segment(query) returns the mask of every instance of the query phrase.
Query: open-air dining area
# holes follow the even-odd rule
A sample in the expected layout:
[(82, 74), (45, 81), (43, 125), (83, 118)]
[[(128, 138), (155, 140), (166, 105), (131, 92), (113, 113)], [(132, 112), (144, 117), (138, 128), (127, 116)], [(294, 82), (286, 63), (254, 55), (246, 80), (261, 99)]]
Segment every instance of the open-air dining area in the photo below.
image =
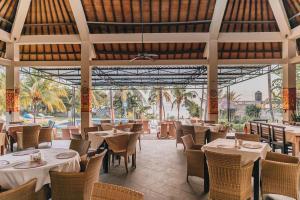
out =
[(300, 0), (0, 0), (0, 200), (204, 200), (279, 200), (300, 199)]

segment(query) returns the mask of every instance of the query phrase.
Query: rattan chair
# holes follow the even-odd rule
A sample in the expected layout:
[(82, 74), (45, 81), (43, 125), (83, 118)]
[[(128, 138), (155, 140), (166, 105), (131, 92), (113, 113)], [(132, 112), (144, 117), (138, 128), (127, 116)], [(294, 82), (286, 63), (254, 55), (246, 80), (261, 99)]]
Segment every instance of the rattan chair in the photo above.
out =
[(70, 133), (73, 134), (80, 134), (80, 128), (76, 126), (68, 126), (69, 130), (70, 128)]
[(217, 122), (214, 121), (204, 120), (203, 122), (206, 124), (213, 124)]
[(119, 125), (115, 126), (115, 127), (117, 130), (126, 131), (131, 130), (133, 126), (133, 124), (123, 124)]
[(48, 142), (46, 143), (51, 143), (52, 146), (53, 134), (53, 128), (41, 128), (39, 134), (39, 144), (41, 143)]
[(260, 135), (260, 127), (258, 122), (251, 121), (249, 122), (250, 126), (250, 132), (251, 134), (255, 134)]
[(200, 150), (202, 147), (202, 145), (199, 145), (195, 144), (194, 140), (191, 134), (190, 134), (183, 136), (182, 139), (185, 151), (186, 150), (191, 150), (189, 149)]
[(93, 127), (88, 127), (84, 128), (84, 135), (85, 139), (88, 139), (88, 133), (91, 132), (99, 131), (99, 127), (95, 126)]
[(249, 134), (239, 133), (235, 133), (235, 138), (237, 139), (246, 140), (244, 141), (249, 141), (260, 142), (260, 138), (259, 135), (255, 134)]
[(168, 123), (165, 122), (161, 122), (160, 125), (160, 131), (159, 138), (161, 139), (168, 138)]
[(276, 161), (276, 162), (291, 163), (295, 163), (295, 164), (299, 163), (299, 158), (294, 156), (291, 156), (283, 154), (272, 152), (267, 152), (265, 160)]
[(176, 148), (178, 143), (182, 143), (182, 139), (181, 138), (183, 135), (182, 127), (182, 123), (179, 121), (174, 121), (174, 125), (176, 130)]
[(115, 137), (107, 138), (106, 141), (108, 145), (110, 150), (116, 155), (123, 157), (124, 157), (124, 159), (126, 171), (128, 174), (128, 157), (131, 156), (132, 156), (132, 167), (136, 167), (136, 145), (138, 138), (139, 134), (137, 133), (132, 133), (134, 134), (124, 135), (120, 135)]
[(93, 184), (99, 181), (99, 176), (100, 170), (102, 163), (106, 150), (98, 155), (96, 155), (90, 158), (87, 163), (86, 170), (83, 172), (74, 173), (62, 172), (50, 171), (51, 184), (52, 196), (52, 200), (90, 200)]
[(71, 134), (71, 140), (83, 140), (83, 138), (81, 134)]
[(93, 188), (92, 193), (91, 200), (144, 200), (144, 195), (141, 193), (133, 190), (129, 188), (126, 188), (121, 186), (103, 183), (95, 183)]
[(143, 128), (143, 133), (147, 133), (150, 134), (150, 131), (149, 120), (142, 120)]
[(24, 126), (22, 132), (17, 132), (17, 148), (18, 150), (22, 150), (28, 148), (35, 147), (33, 148), (38, 148), (39, 140), (39, 134), (41, 127), (42, 126), (37, 125), (35, 126)]
[(182, 128), (183, 136), (190, 134), (192, 135), (193, 139), (195, 139), (195, 130), (193, 125), (182, 125)]
[(210, 131), (210, 135), (209, 140), (210, 138), (209, 142), (213, 141), (220, 138), (223, 139), (225, 139), (227, 134), (226, 132), (218, 132)]
[(113, 125), (109, 123), (101, 123), (100, 127), (101, 125), (101, 130), (104, 131), (108, 131), (113, 129)]
[(62, 133), (62, 139), (65, 140), (70, 140), (71, 138), (71, 133), (69, 128), (63, 128), (61, 129)]
[(143, 132), (143, 124), (139, 123), (135, 123), (137, 124), (133, 124), (132, 129), (129, 131), (136, 133), (140, 134), (139, 135), (138, 137), (139, 143), (139, 148), (141, 151), (141, 135)]
[(176, 136), (176, 129), (174, 123), (175, 122), (171, 122), (170, 124), (169, 122), (169, 129), (168, 133), (170, 138), (175, 138)]
[(187, 163), (187, 178), (186, 176), (187, 182), (189, 182), (188, 177), (190, 176), (194, 176), (202, 178), (204, 178), (204, 152), (200, 151), (202, 150), (187, 149), (185, 153), (186, 153)]
[(100, 120), (100, 122), (101, 124), (106, 123), (107, 124), (112, 123), (111, 120)]
[(271, 128), (272, 127), (268, 124), (262, 123), (259, 124), (260, 129), (259, 133), (260, 135), (260, 139), (262, 142), (266, 142), (267, 143), (271, 146), (272, 146)]
[(89, 150), (90, 144), (91, 142), (87, 140), (80, 140), (72, 139), (70, 144), (69, 149), (76, 151), (77, 151), (80, 156), (83, 156), (87, 154), (88, 152), (88, 148)]
[(281, 149), (281, 152), (284, 154), (288, 154), (289, 150), (292, 151), (292, 143), (291, 143), (286, 140), (286, 136), (285, 127), (281, 126), (277, 126), (273, 125), (271, 126), (272, 136), (272, 148), (274, 152), (277, 149)]
[(262, 183), (261, 192), (262, 196), (266, 194), (274, 194), (286, 196), (299, 200), (299, 172), (300, 166), (298, 158), (286, 155), (275, 153), (268, 152), (266, 160), (262, 160), (261, 183)]
[(201, 126), (196, 126), (194, 127), (195, 133), (195, 142), (196, 144), (200, 144), (202, 145), (206, 144), (206, 140), (207, 136), (209, 133), (209, 129), (205, 127)]
[(254, 163), (250, 162), (242, 166), (241, 155), (235, 154), (226, 154), (207, 151), (206, 150), (205, 155), (207, 160), (209, 175), (209, 184), (210, 186), (209, 199), (218, 200), (224, 200), (222, 199), (231, 200), (246, 200), (251, 198), (252, 194), (252, 189), (251, 180), (253, 167)]
[(17, 187), (18, 188), (13, 189), (3, 192), (0, 193), (0, 200), (32, 200), (36, 198), (35, 194), (35, 190), (37, 179), (33, 179), (22, 185)]
[(4, 155), (5, 153), (5, 151), (6, 147), (5, 149), (6, 145), (6, 133), (4, 133), (0, 132), (0, 155)]

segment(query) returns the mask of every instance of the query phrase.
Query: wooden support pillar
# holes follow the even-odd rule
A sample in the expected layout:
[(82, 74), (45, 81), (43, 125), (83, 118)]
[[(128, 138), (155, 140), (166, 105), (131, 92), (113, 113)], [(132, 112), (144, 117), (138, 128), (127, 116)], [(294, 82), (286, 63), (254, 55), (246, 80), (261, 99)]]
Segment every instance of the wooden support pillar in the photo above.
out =
[[(14, 62), (11, 62), (11, 65), (7, 66), (6, 67), (6, 121), (7, 123), (17, 121), (21, 120), (20, 119), (20, 105), (19, 101), (20, 95), (20, 82), (19, 71), (19, 67), (14, 67)], [(6, 43), (6, 54), (7, 58), (12, 60), (13, 61), (19, 61), (19, 46), (13, 43)]]
[(207, 71), (208, 81), (207, 86), (207, 90), (208, 110), (208, 121), (213, 121), (218, 122), (218, 44), (217, 40), (210, 40), (208, 46), (209, 56), (208, 61), (209, 63)]
[(296, 56), (296, 41), (294, 40), (285, 40), (283, 43), (283, 49), (282, 47), (283, 53), (282, 52), (283, 59), (287, 60), (286, 61), (286, 65), (285, 63), (282, 68), (283, 70), (283, 81), (282, 85), (283, 89), (282, 91), (283, 99), (283, 120), (286, 121), (291, 121), (292, 119), (292, 113), (294, 113), (296, 109), (296, 64), (292, 64), (288, 62), (290, 59)]
[(92, 83), (92, 66), (90, 66), (90, 56), (91, 45), (87, 42), (83, 42), (81, 45), (81, 132), (84, 137), (84, 128), (89, 127), (91, 126), (92, 120), (92, 89), (91, 91)]

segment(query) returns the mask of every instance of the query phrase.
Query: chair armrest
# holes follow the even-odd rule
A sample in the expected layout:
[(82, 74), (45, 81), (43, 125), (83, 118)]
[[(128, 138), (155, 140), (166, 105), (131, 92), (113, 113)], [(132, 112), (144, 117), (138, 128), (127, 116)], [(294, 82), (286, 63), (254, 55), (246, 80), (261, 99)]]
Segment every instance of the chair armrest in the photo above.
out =
[(194, 144), (192, 148), (195, 150), (201, 150), (201, 149), (203, 145), (195, 144), (195, 146)]

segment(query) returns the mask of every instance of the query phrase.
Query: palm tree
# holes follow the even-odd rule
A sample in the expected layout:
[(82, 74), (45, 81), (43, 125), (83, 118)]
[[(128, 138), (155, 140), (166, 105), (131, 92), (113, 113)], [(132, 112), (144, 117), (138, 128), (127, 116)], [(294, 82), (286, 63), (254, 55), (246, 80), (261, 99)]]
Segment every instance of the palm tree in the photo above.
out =
[(63, 102), (62, 97), (67, 97), (67, 92), (65, 87), (55, 82), (35, 76), (26, 75), (24, 81), (22, 82), (21, 89), (20, 98), (22, 105), (28, 108), (31, 108), (34, 114), (34, 122), (36, 122), (36, 116), (39, 107), (42, 108), (47, 108), (48, 111), (52, 112), (55, 110), (62, 112), (66, 111), (66, 108)]
[(196, 97), (197, 95), (197, 93), (193, 91), (186, 91), (186, 89), (179, 88), (175, 88), (171, 90), (171, 92), (174, 97), (174, 101), (172, 103), (172, 110), (174, 106), (176, 103), (177, 109), (177, 118), (179, 121), (180, 108), (183, 103), (186, 104), (188, 104), (188, 101), (190, 101), (190, 99)]
[(274, 115), (272, 101), (272, 92), (271, 88), (272, 90), (271, 86), (272, 88), (271, 81), (271, 66), (269, 66), (268, 69), (269, 73), (267, 74), (268, 76), (268, 96), (269, 108), (272, 122), (273, 120), (274, 122)]
[(205, 97), (205, 92), (203, 88), (202, 87), (200, 101), (199, 112), (200, 116), (199, 117), (201, 120), (203, 117), (204, 112), (203, 105), (203, 104), (205, 100), (204, 95)]
[(145, 95), (142, 91), (135, 88), (129, 88), (125, 87), (115, 91), (114, 96), (114, 107), (117, 109), (121, 109), (122, 111), (122, 115), (126, 115), (126, 112), (123, 107), (124, 103), (127, 102), (127, 108), (128, 110), (132, 110), (135, 108), (143, 107), (146, 101), (145, 99)]
[(159, 106), (159, 118), (161, 122), (163, 117), (165, 120), (165, 112), (163, 100), (165, 99), (166, 102), (171, 102), (171, 95), (169, 91), (164, 89), (161, 87), (153, 87), (150, 91), (149, 97), (149, 101), (152, 103), (157, 103)]
[[(240, 97), (241, 95), (233, 91), (230, 91), (229, 96), (230, 103), (231, 102), (236, 102), (240, 100)], [(227, 94), (225, 94), (227, 93), (223, 94), (222, 98), (228, 99), (227, 98)]]
[(98, 108), (98, 107), (106, 105), (105, 106), (109, 105), (108, 104), (108, 96), (104, 91), (98, 90), (93, 90), (92, 93), (92, 104), (93, 106)]

